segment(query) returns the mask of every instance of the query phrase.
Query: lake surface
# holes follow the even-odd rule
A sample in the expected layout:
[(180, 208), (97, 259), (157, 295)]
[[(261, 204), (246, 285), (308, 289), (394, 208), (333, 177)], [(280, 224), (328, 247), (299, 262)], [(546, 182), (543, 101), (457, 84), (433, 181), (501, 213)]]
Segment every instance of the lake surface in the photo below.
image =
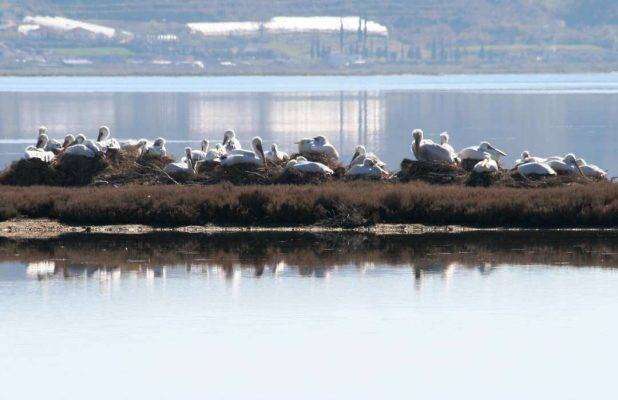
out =
[(25, 146), (34, 142), (38, 125), (44, 124), (49, 128), (51, 136), (61, 138), (67, 133), (84, 133), (95, 137), (99, 125), (107, 124), (117, 138), (153, 138), (163, 136), (170, 140), (169, 149), (178, 156), (186, 145), (197, 147), (203, 137), (220, 142), (224, 129), (235, 128), (244, 146), (257, 134), (268, 144), (276, 142), (289, 152), (294, 151), (297, 139), (325, 134), (339, 149), (347, 160), (356, 145), (363, 144), (383, 158), (392, 170), (396, 170), (404, 157), (411, 157), (411, 130), (419, 126), (435, 141), (441, 131), (450, 131), (452, 143), (457, 149), (487, 140), (509, 153), (507, 164), (513, 162), (524, 149), (543, 156), (572, 152), (616, 174), (618, 161), (618, 74), (596, 74), (592, 75), (473, 75), (427, 76), (325, 77), (109, 77), (0, 78), (0, 166), (21, 157)]
[(606, 232), (542, 233), (440, 234), (421, 236), (314, 235), (310, 234), (194, 235), (168, 233), (143, 235), (70, 235), (48, 240), (0, 240), (0, 398), (90, 399), (135, 398), (170, 399), (367, 399), (450, 398), (501, 399), (613, 399), (614, 365), (618, 355), (616, 314), (618, 310), (618, 234)]

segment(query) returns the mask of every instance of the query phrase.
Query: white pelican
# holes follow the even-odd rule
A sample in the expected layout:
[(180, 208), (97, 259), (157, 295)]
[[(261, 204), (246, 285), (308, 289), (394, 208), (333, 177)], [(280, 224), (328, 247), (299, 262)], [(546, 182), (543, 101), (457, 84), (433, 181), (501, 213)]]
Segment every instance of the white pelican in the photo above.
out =
[(304, 156), (298, 156), (297, 158), (289, 161), (286, 165), (286, 169), (293, 169), (305, 173), (318, 173), (322, 174), (331, 175), (334, 173), (332, 169), (321, 163), (308, 161)]
[(354, 164), (346, 173), (347, 176), (364, 177), (383, 177), (389, 174), (379, 166), (377, 165), (375, 160), (371, 158), (365, 158), (362, 165)]
[(279, 150), (277, 144), (273, 143), (270, 150), (264, 153), (267, 160), (274, 162), (283, 162), (289, 160), (289, 155), (285, 152)]
[[(46, 151), (50, 151), (56, 154), (62, 150), (62, 144), (59, 140), (55, 139), (49, 139), (49, 137), (47, 143), (45, 146), (44, 150)], [(39, 137), (44, 134), (47, 135), (48, 130), (46, 126), (40, 126), (38, 130), (38, 133)]]
[(548, 160), (540, 157), (535, 157), (531, 156), (530, 152), (526, 150), (521, 153), (521, 158), (515, 161), (515, 166), (519, 166), (519, 165), (527, 163), (534, 162), (542, 163), (547, 161)]
[(191, 150), (191, 158), (192, 162), (196, 162), (200, 161), (205, 162), (220, 162), (221, 157), (225, 152), (220, 144), (211, 149), (208, 139), (203, 139), (201, 146), (201, 150)]
[(607, 176), (607, 171), (605, 171), (599, 167), (593, 164), (588, 164), (583, 158), (577, 158), (576, 163), (579, 168), (584, 176), (592, 178), (600, 178), (605, 179)]
[(120, 150), (121, 148), (120, 143), (115, 139), (111, 137), (110, 129), (106, 126), (100, 126), (98, 133), (97, 141), (96, 141), (103, 150), (111, 149), (112, 150)]
[(575, 156), (572, 154), (567, 154), (564, 158), (558, 157), (549, 157), (546, 162), (552, 169), (558, 173), (571, 175), (578, 172)]
[(488, 152), (495, 161), (499, 161), (502, 156), (506, 156), (506, 153), (494, 147), (488, 142), (482, 142), (477, 146), (472, 146), (462, 149), (459, 153), (459, 157), (462, 161), (465, 160), (478, 160), (480, 161), (484, 159), (484, 152)]
[(339, 160), (339, 155), (335, 147), (331, 144), (328, 141), (324, 136), (320, 135), (312, 139), (302, 139), (297, 143), (299, 147), (298, 148), (300, 153), (304, 155), (312, 153), (316, 153), (327, 157), (334, 160)]
[(363, 166), (365, 160), (369, 159), (373, 160), (375, 165), (382, 169), (385, 168), (386, 164), (380, 160), (378, 156), (371, 152), (366, 152), (365, 146), (359, 145), (355, 147), (355, 150), (348, 168), (351, 168), (356, 165)]
[(486, 152), (484, 160), (480, 161), (473, 168), (473, 172), (480, 173), (490, 173), (499, 172), (499, 168), (497, 162), (491, 158), (490, 154)]
[(37, 159), (41, 161), (49, 163), (53, 160), (55, 156), (53, 152), (45, 150), (49, 140), (48, 136), (44, 133), (41, 133), (38, 138), (35, 146), (28, 146), (25, 150), (24, 155), (24, 159), (28, 160)]
[(458, 154), (450, 144), (449, 142), (450, 138), (450, 135), (446, 132), (444, 132), (440, 134), (440, 142), (441, 146), (445, 148), (454, 154)]
[(148, 139), (143, 139), (137, 140), (130, 139), (124, 140), (119, 142), (120, 148), (123, 152), (139, 156), (143, 153), (148, 145)]
[(265, 158), (262, 146), (262, 141), (260, 137), (255, 137), (252, 141), (252, 146), (254, 151), (244, 150), (240, 149), (234, 150), (221, 157), (221, 162), (223, 166), (229, 166), (243, 164), (251, 164), (257, 166), (263, 165)]
[(225, 151), (229, 153), (230, 152), (235, 150), (239, 150), (242, 148), (240, 143), (238, 139), (236, 137), (235, 131), (233, 130), (227, 130), (224, 134), (224, 136), (222, 144), (225, 149)]
[(164, 168), (165, 172), (170, 175), (186, 175), (195, 173), (195, 168), (194, 164), (191, 159), (191, 155), (192, 151), (190, 147), (185, 148), (185, 157), (182, 159), (185, 161), (180, 161), (168, 164)]
[(154, 143), (151, 144), (146, 146), (145, 154), (149, 156), (156, 157), (164, 157), (167, 155), (167, 151), (165, 145), (166, 142), (164, 138), (158, 137), (160, 138), (155, 139)]
[(522, 164), (517, 167), (517, 171), (524, 177), (531, 175), (542, 176), (552, 176), (557, 174), (548, 164), (541, 162), (531, 162), (529, 163)]
[(71, 145), (64, 150), (63, 154), (65, 154), (77, 156), (81, 156), (89, 158), (93, 158), (98, 155), (102, 154), (103, 151), (97, 143), (87, 139), (84, 134), (78, 134), (75, 139), (74, 144)]
[(439, 162), (456, 163), (456, 155), (446, 148), (427, 139), (423, 139), (423, 131), (419, 129), (415, 129), (412, 133), (413, 139), (412, 151), (418, 161), (435, 162)]

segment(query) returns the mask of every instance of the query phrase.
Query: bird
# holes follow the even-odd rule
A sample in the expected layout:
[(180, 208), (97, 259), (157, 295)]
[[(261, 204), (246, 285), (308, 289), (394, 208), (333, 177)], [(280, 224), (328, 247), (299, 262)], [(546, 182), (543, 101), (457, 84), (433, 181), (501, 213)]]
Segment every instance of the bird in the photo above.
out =
[[(45, 146), (44, 150), (53, 152), (54, 154), (58, 154), (62, 149), (62, 144), (59, 140), (55, 139), (48, 138), (47, 144)], [(38, 133), (39, 137), (44, 134), (47, 135), (48, 130), (46, 126), (40, 126), (38, 130)]]
[(325, 136), (321, 135), (313, 138), (314, 139), (307, 138), (301, 139), (298, 143), (297, 141), (299, 153), (303, 155), (309, 155), (312, 153), (321, 155), (329, 158), (338, 162), (339, 158), (339, 154), (335, 147), (330, 143), (328, 141)]
[(577, 173), (578, 169), (576, 163), (576, 159), (574, 155), (570, 153), (563, 157), (555, 156), (549, 157), (546, 162), (556, 173), (566, 175), (571, 175)]
[(195, 173), (195, 165), (191, 159), (191, 153), (192, 151), (190, 147), (186, 147), (185, 150), (185, 156), (182, 161), (175, 162), (168, 164), (164, 167), (164, 170), (167, 174), (176, 176), (181, 175), (189, 175)]
[(378, 165), (374, 159), (370, 158), (365, 158), (362, 164), (354, 164), (346, 173), (347, 176), (358, 177), (383, 177), (389, 174)]
[(309, 161), (303, 156), (299, 156), (294, 159), (290, 160), (286, 165), (286, 169), (293, 169), (305, 173), (318, 173), (327, 175), (331, 175), (334, 173), (332, 169), (322, 163)]
[(201, 145), (201, 150), (191, 150), (191, 160), (194, 162), (198, 161), (207, 162), (220, 162), (220, 158), (225, 152), (220, 144), (210, 149), (210, 144), (207, 139), (203, 139)]
[(273, 143), (269, 151), (265, 152), (265, 156), (267, 160), (277, 163), (280, 162), (285, 162), (289, 160), (289, 155), (285, 152), (279, 150), (277, 144)]
[(500, 161), (500, 157), (508, 155), (506, 153), (496, 148), (489, 143), (484, 141), (477, 146), (472, 146), (462, 149), (458, 154), (459, 159), (463, 160), (478, 160), (480, 161), (484, 159), (484, 154), (485, 152), (489, 153), (492, 158), (496, 161)]
[(109, 149), (112, 150), (120, 150), (121, 147), (119, 142), (115, 139), (111, 137), (110, 129), (106, 126), (101, 126), (99, 129), (97, 139), (96, 141), (103, 150), (106, 151)]
[(127, 139), (129, 140), (124, 140), (119, 142), (120, 148), (123, 152), (139, 157), (145, 150), (148, 145), (148, 139), (141, 139), (137, 140), (131, 139)]
[(237, 140), (236, 135), (234, 130), (229, 130), (225, 131), (223, 140), (222, 144), (226, 152), (230, 152), (236, 150), (238, 150), (242, 148), (240, 143), (238, 139)]
[(440, 142), (441, 146), (445, 148), (451, 152), (451, 153), (456, 154), (454, 148), (450, 145), (449, 141), (450, 139), (450, 135), (446, 132), (442, 132), (440, 135)]
[(413, 140), (412, 151), (418, 161), (433, 162), (439, 162), (456, 163), (456, 155), (444, 147), (428, 139), (423, 139), (424, 134), (421, 129), (416, 129), (412, 132)]
[(484, 155), (484, 159), (473, 166), (473, 172), (478, 173), (492, 173), (499, 172), (499, 168), (497, 162), (491, 158), (490, 154), (486, 152)]
[(579, 168), (582, 174), (587, 177), (598, 179), (607, 179), (607, 171), (605, 171), (599, 167), (593, 164), (589, 164), (582, 158), (576, 159), (576, 164)]
[(144, 154), (153, 157), (163, 157), (167, 156), (167, 151), (165, 146), (166, 141), (163, 137), (159, 137), (151, 144), (146, 145)]
[(80, 156), (89, 158), (93, 158), (103, 153), (103, 151), (97, 142), (88, 139), (82, 134), (78, 134), (75, 138), (74, 143), (66, 148), (63, 153), (64, 155)]
[(521, 153), (521, 158), (515, 161), (515, 167), (519, 166), (519, 165), (531, 162), (545, 162), (548, 160), (547, 159), (539, 157), (535, 157), (531, 156), (530, 152), (526, 150)]
[(47, 134), (41, 133), (38, 138), (35, 146), (28, 146), (25, 150), (23, 159), (30, 160), (36, 159), (48, 163), (54, 159), (55, 155), (53, 152), (45, 150), (49, 140)]
[(265, 161), (265, 157), (262, 145), (262, 141), (260, 137), (254, 137), (252, 143), (253, 151), (238, 149), (231, 151), (221, 157), (221, 164), (224, 166), (229, 166), (243, 164), (250, 164), (255, 166), (259, 166), (263, 165)]
[(527, 177), (531, 175), (536, 176), (553, 176), (557, 174), (548, 164), (541, 162), (530, 162), (517, 166), (517, 170), (522, 177)]
[(386, 167), (386, 164), (380, 160), (378, 156), (370, 152), (366, 152), (366, 148), (362, 145), (355, 146), (356, 147), (350, 163), (347, 168), (351, 168), (356, 165), (363, 165), (365, 160), (369, 159), (373, 160), (375, 165), (383, 169)]

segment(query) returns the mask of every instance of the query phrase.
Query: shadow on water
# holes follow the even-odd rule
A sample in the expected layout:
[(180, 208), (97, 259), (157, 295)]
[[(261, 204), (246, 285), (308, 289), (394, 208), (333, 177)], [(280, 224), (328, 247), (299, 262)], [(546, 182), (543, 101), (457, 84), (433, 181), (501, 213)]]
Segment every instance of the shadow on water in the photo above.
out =
[(444, 273), (451, 267), (478, 268), (481, 273), (490, 273), (493, 268), (503, 265), (585, 266), (618, 268), (618, 232), (475, 232), (456, 234), (436, 234), (417, 236), (382, 236), (357, 234), (273, 233), (247, 234), (243, 233), (208, 234), (190, 234), (166, 232), (141, 235), (71, 234), (51, 239), (0, 239), (0, 263), (25, 264), (25, 275), (34, 278), (61, 278), (86, 277), (104, 273), (128, 273), (154, 277), (163, 276), (169, 270), (201, 271), (205, 268), (219, 268), (226, 277), (233, 277), (236, 271), (250, 269), (256, 277), (285, 268), (294, 268), (302, 276), (324, 276), (328, 270), (344, 267), (361, 269), (384, 266), (413, 268), (417, 279), (425, 274)]

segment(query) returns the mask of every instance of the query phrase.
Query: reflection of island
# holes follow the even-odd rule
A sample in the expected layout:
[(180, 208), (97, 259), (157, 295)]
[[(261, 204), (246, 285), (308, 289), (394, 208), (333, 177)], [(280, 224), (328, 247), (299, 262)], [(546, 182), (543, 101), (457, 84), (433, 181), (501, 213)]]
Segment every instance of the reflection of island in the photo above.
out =
[(411, 268), (411, 273), (417, 282), (428, 276), (439, 276), (448, 283), (459, 268), (476, 269), (482, 274), (488, 274), (498, 265), (534, 265), (618, 267), (618, 233), (566, 232), (561, 233), (533, 232), (485, 233), (475, 232), (463, 234), (436, 234), (424, 236), (372, 236), (357, 234), (340, 235), (299, 233), (229, 234), (203, 234), (157, 233), (142, 235), (69, 235), (47, 240), (0, 240), (0, 262), (26, 262), (28, 267), (23, 275), (37, 278), (54, 277), (65, 279), (88, 278), (109, 281), (128, 276), (141, 277), (148, 280), (162, 279), (175, 274), (196, 274), (210, 278), (237, 279), (241, 276), (279, 276), (291, 273), (303, 276), (327, 277), (330, 272), (343, 268), (356, 268), (361, 274), (381, 274), (382, 266)]

